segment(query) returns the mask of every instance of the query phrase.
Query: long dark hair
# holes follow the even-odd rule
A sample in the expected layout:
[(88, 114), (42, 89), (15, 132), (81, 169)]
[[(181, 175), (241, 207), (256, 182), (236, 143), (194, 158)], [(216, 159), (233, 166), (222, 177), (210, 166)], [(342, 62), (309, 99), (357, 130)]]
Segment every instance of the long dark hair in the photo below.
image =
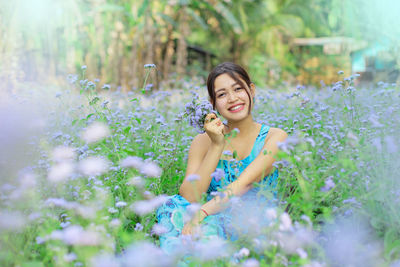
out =
[[(239, 84), (243, 88), (244, 88), (249, 98), (249, 114), (250, 114), (252, 102), (251, 103), (251, 98), (249, 90), (252, 83), (248, 74), (242, 67), (234, 63), (230, 62), (225, 62), (218, 65), (209, 73), (207, 81), (207, 87), (209, 96), (214, 109), (215, 109), (216, 98), (215, 89), (215, 81), (218, 76), (223, 74), (227, 74)], [(246, 83), (247, 87), (243, 84), (242, 79)]]

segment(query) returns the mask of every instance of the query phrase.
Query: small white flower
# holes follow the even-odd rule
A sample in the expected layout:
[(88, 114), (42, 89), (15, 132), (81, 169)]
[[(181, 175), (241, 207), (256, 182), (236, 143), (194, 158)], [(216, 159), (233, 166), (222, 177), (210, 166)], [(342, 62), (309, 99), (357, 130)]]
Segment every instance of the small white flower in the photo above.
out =
[(128, 204), (127, 203), (123, 201), (120, 201), (118, 202), (114, 205), (118, 208), (124, 207)]
[(74, 166), (71, 162), (61, 162), (51, 167), (49, 172), (48, 175), (48, 180), (52, 182), (60, 182), (64, 181), (70, 177), (74, 171), (75, 167)]
[(113, 207), (110, 207), (108, 210), (108, 212), (113, 214), (118, 212), (118, 210)]
[(161, 168), (155, 163), (153, 162), (145, 162), (140, 168), (140, 172), (147, 176), (147, 177), (151, 177), (155, 178), (156, 177), (160, 177), (162, 172)]
[(271, 220), (275, 220), (277, 218), (277, 214), (276, 209), (272, 208), (268, 208), (265, 213), (265, 214), (267, 218), (267, 219)]
[(99, 234), (99, 233), (93, 231), (87, 230), (86, 231), (80, 226), (76, 225), (72, 225), (64, 229), (62, 233), (62, 239), (66, 244), (73, 245), (86, 245), (90, 246), (97, 245), (101, 243), (101, 238)]
[(141, 157), (132, 156), (128, 156), (128, 157), (122, 160), (121, 159), (120, 165), (121, 167), (126, 168), (131, 168), (140, 169), (140, 168), (143, 164), (143, 159), (139, 158)]
[(168, 232), (167, 228), (164, 226), (159, 224), (155, 224), (152, 229), (152, 233), (159, 236), (163, 234)]
[(7, 230), (16, 230), (21, 229), (25, 224), (26, 226), (26, 218), (20, 213), (16, 211), (0, 211), (0, 233), (2, 229)]
[(188, 206), (187, 206), (186, 210), (189, 214), (193, 215), (194, 214), (198, 211), (200, 210), (201, 206), (201, 204), (197, 203), (193, 203), (191, 204)]
[(121, 265), (118, 259), (112, 255), (102, 254), (101, 255), (97, 255), (92, 258), (90, 262), (90, 266), (93, 267), (120, 267)]
[(249, 249), (248, 249), (244, 247), (242, 248), (236, 253), (234, 255), (235, 258), (241, 259), (245, 257), (249, 256), (250, 252)]
[(142, 177), (138, 176), (134, 177), (133, 177), (126, 183), (129, 185), (131, 185), (136, 186), (140, 188), (144, 187), (145, 183), (145, 182)]
[(187, 181), (192, 182), (196, 181), (200, 179), (200, 176), (196, 174), (191, 174), (187, 176), (186, 179)]
[(133, 209), (135, 213), (136, 213), (139, 215), (144, 215), (153, 212), (154, 208), (155, 209), (164, 203), (165, 203), (168, 198), (167, 196), (161, 195), (149, 200), (144, 200), (135, 202), (132, 206)]
[(19, 179), (19, 182), (21, 186), (21, 188), (31, 188), (35, 186), (36, 185), (36, 181), (37, 177), (33, 173), (27, 172), (28, 173), (24, 173)]
[(144, 227), (139, 223), (136, 223), (134, 230), (137, 231), (142, 231)]
[(77, 259), (77, 257), (75, 253), (69, 253), (64, 255), (64, 260), (67, 262), (71, 262)]
[(82, 139), (88, 143), (94, 143), (99, 141), (105, 138), (110, 135), (110, 131), (107, 125), (103, 123), (99, 122), (94, 122), (94, 123), (87, 127), (87, 128), (82, 134)]
[(55, 148), (54, 149), (52, 153), (52, 158), (54, 162), (72, 161), (73, 160), (76, 158), (76, 153), (74, 148), (66, 146), (59, 146)]
[(119, 219), (115, 218), (114, 219), (113, 218), (109, 224), (111, 227), (116, 228), (120, 226), (121, 225), (121, 221)]
[(304, 259), (308, 257), (308, 255), (306, 251), (303, 251), (305, 250), (301, 248), (297, 248), (296, 250), (297, 254), (301, 257), (300, 258)]
[(259, 264), (258, 260), (257, 260), (253, 258), (249, 259), (248, 259), (243, 262), (242, 267), (259, 267)]
[(85, 175), (90, 176), (100, 175), (106, 172), (107, 172), (109, 166), (109, 162), (106, 160), (102, 158), (98, 157), (89, 157), (87, 158), (82, 160), (79, 164), (79, 168), (81, 172)]
[(280, 219), (280, 223), (281, 221), (279, 228), (282, 231), (288, 231), (292, 229), (292, 222), (290, 217), (286, 212), (282, 214), (281, 213)]

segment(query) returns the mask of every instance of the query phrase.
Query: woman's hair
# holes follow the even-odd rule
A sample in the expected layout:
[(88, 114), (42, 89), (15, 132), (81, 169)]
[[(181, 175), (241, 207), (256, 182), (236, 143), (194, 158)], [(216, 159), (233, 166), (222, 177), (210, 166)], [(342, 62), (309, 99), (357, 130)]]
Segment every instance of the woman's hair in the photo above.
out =
[[(215, 109), (216, 98), (215, 89), (215, 81), (217, 77), (223, 74), (227, 74), (239, 84), (246, 92), (249, 98), (249, 115), (251, 110), (251, 98), (249, 90), (251, 83), (250, 78), (247, 72), (240, 66), (234, 63), (230, 62), (225, 62), (218, 65), (209, 73), (207, 81), (207, 87), (209, 96), (214, 109)], [(246, 83), (247, 87), (243, 84), (242, 79)]]

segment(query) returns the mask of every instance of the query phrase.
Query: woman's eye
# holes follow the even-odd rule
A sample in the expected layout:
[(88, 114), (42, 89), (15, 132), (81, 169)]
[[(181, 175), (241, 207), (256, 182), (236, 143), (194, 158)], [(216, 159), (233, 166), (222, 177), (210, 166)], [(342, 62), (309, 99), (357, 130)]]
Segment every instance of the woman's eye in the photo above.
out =
[(221, 97), (225, 95), (225, 93), (222, 93), (217, 96), (217, 97)]
[(237, 91), (238, 91), (242, 89), (243, 88), (239, 87), (234, 89), (236, 90)]

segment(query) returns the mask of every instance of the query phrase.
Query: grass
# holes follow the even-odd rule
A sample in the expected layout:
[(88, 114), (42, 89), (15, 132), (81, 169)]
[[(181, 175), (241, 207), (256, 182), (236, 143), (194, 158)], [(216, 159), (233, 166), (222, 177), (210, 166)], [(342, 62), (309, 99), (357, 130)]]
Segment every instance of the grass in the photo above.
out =
[[(176, 195), (185, 173), (188, 148), (196, 132), (182, 115), (185, 103), (191, 102), (191, 90), (204, 95), (204, 84), (183, 83), (181, 88), (171, 91), (141, 91), (125, 95), (118, 91), (102, 90), (99, 84), (82, 79), (73, 81), (72, 86), (53, 97), (37, 92), (26, 97), (16, 97), (11, 109), (3, 109), (0, 119), (15, 115), (20, 135), (6, 127), (0, 140), (2, 145), (9, 144), (2, 152), (0, 203), (0, 262), (2, 266), (104, 266), (119, 265), (166, 266), (178, 264), (178, 257), (165, 257), (157, 247), (159, 241), (154, 227), (156, 220), (149, 203), (158, 195)], [(192, 253), (201, 257), (191, 259), (193, 267), (197, 262), (204, 266), (258, 266), (322, 266), (375, 264), (387, 266), (400, 259), (399, 174), (400, 93), (399, 87), (382, 83), (371, 89), (354, 88), (354, 75), (334, 85), (319, 89), (299, 87), (280, 90), (258, 89), (253, 114), (256, 120), (267, 125), (284, 129), (291, 136), (282, 146), (276, 164), (279, 169), (278, 204), (270, 218), (271, 225), (258, 227), (267, 214), (248, 213), (246, 218), (255, 220), (254, 231), (222, 245), (216, 241), (207, 247), (193, 248)], [(82, 135), (95, 122), (100, 122), (110, 133), (92, 144), (83, 140)], [(122, 161), (136, 156), (141, 165), (135, 168), (123, 167)], [(135, 204), (142, 201), (151, 212), (139, 213)], [(60, 160), (54, 157), (54, 148), (64, 148)], [(154, 165), (161, 167), (162, 174), (153, 178), (150, 172), (158, 170)], [(84, 164), (87, 158), (97, 159), (92, 165)], [(54, 181), (48, 180), (52, 171), (55, 175)], [(69, 159), (66, 147), (73, 151)]]

